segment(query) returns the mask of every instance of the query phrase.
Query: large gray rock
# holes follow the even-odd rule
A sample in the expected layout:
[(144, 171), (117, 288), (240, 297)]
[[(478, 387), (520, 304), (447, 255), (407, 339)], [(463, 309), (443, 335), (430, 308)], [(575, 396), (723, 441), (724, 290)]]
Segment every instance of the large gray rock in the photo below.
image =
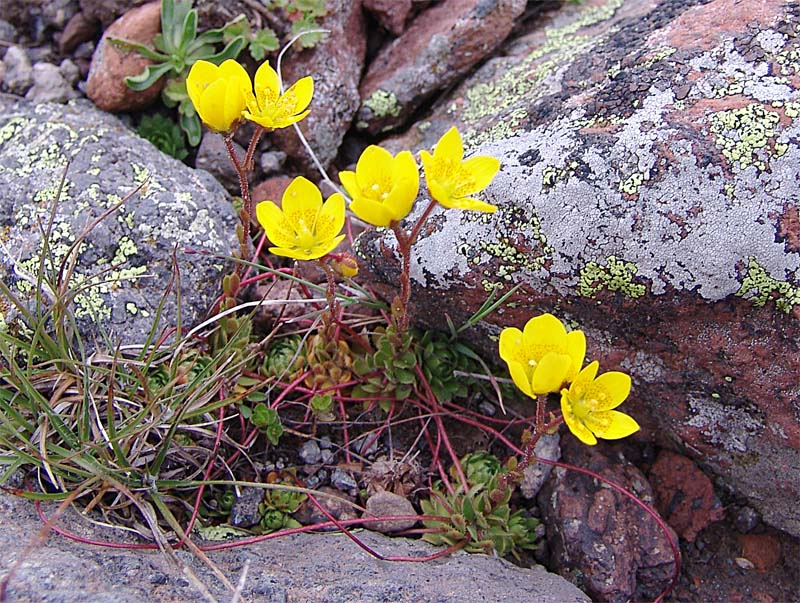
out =
[[(0, 238), (0, 275), (19, 297), (31, 300), (44, 246), (43, 232), (50, 232), (44, 270), (50, 288), (62, 264), (68, 267), (61, 273), (74, 293), (70, 306), (84, 339), (103, 341), (103, 333), (126, 343), (143, 343), (154, 324), (160, 302), (166, 297), (155, 333), (178, 326), (177, 289), (180, 285), (180, 322), (185, 327), (200, 322), (219, 293), (224, 260), (205, 254), (230, 255), (236, 221), (227, 193), (207, 172), (193, 170), (165, 155), (126, 128), (119, 120), (99, 111), (86, 101), (63, 105), (4, 104), (0, 110)], [(0, 325), (15, 318), (7, 303), (0, 305)], [(174, 253), (180, 278), (174, 280)], [(62, 176), (65, 180), (57, 205), (56, 200)], [(46, 227), (55, 204), (51, 229)], [(117, 210), (111, 209), (123, 198), (124, 202)], [(187, 255), (188, 248), (203, 253)]]
[[(393, 149), (430, 147), (452, 124), (459, 126), (472, 153), (496, 155), (503, 168), (483, 197), (501, 208), (493, 215), (438, 210), (416, 247), (412, 267), (414, 314), (421, 319), (441, 316), (442, 306), (455, 321), (470, 316), (493, 290), (503, 291), (516, 282), (523, 286), (511, 304), (494, 315), (473, 337), (488, 352), (496, 353), (496, 344), (486, 337), (502, 326), (523, 324), (531, 316), (549, 310), (587, 330), (590, 357), (600, 359), (603, 371), (619, 368), (632, 374), (635, 388), (625, 407), (645, 427), (640, 436), (686, 451), (754, 505), (769, 523), (800, 536), (800, 350), (800, 201), (800, 118), (798, 4), (782, 2), (739, 3), (732, 0), (593, 0), (562, 9), (532, 33), (505, 47), (504, 56), (486, 63), (429, 118), (392, 143)], [(396, 286), (398, 267), (391, 233), (370, 232), (362, 240), (363, 270), (390, 297)]]
[[(374, 559), (342, 534), (326, 533), (284, 537), (230, 550), (209, 552), (210, 559), (232, 583), (236, 584), (246, 564), (250, 565), (241, 600), (250, 603), (386, 603), (472, 603), (506, 601), (510, 603), (588, 603), (588, 597), (564, 579), (541, 568), (523, 569), (503, 560), (482, 555), (457, 554), (427, 563), (396, 563)], [(208, 601), (188, 579), (188, 574), (155, 551), (113, 550), (78, 544), (56, 535), (26, 551), (25, 544), (35, 541), (42, 525), (35, 514), (33, 504), (0, 491), (0, 545), (6, 553), (0, 560), (0, 576), (4, 576), (15, 561), (21, 560), (8, 584), (8, 603), (42, 602), (75, 603), (199, 603)], [(360, 530), (357, 537), (383, 555), (425, 556), (439, 550), (419, 540), (395, 539)], [(221, 603), (232, 600), (232, 594), (210, 570), (188, 552), (179, 551), (177, 557)], [(70, 512), (58, 524), (86, 538), (109, 540), (109, 530), (100, 531)]]

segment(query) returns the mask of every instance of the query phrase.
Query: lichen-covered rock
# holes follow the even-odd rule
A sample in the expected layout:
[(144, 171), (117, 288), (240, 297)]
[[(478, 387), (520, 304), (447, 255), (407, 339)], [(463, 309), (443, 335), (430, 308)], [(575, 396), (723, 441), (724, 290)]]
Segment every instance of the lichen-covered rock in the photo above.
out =
[[(655, 520), (629, 498), (588, 475), (558, 467), (538, 496), (547, 532), (551, 567), (577, 585), (595, 601), (619, 603), (655, 599), (670, 582), (674, 573), (674, 556), (667, 536)], [(653, 505), (652, 491), (643, 474), (620, 454), (604, 451), (605, 447), (587, 447), (570, 436), (562, 442), (563, 461), (590, 470), (624, 487), (648, 504)]]
[[(800, 201), (800, 36), (800, 5), (778, 1), (739, 3), (732, 0), (591, 0), (553, 14), (540, 28), (506, 47), (505, 55), (482, 66), (431, 118), (392, 143), (393, 149), (430, 147), (447, 128), (458, 124), (472, 152), (497, 156), (504, 165), (483, 197), (500, 208), (494, 215), (436, 211), (416, 247), (412, 267), (414, 314), (421, 319), (439, 316), (443, 305), (452, 319), (469, 317), (493, 290), (502, 292), (515, 283), (523, 285), (512, 301), (473, 335), (486, 351), (496, 351), (486, 335), (505, 325), (522, 325), (532, 315), (549, 310), (587, 330), (591, 356), (600, 359), (604, 370), (620, 368), (631, 373), (635, 387), (626, 408), (644, 427), (643, 434), (671, 447), (676, 441), (760, 511), (767, 522), (800, 536), (800, 349)], [(363, 271), (390, 293), (399, 280), (392, 233), (370, 231), (362, 240)]]
[(393, 129), (403, 124), (411, 114), (435, 93), (454, 83), (499, 46), (510, 32), (517, 17), (522, 14), (527, 3), (523, 0), (446, 0), (417, 16), (405, 32), (390, 44), (383, 48), (370, 65), (360, 88), (362, 100), (356, 123), (358, 128), (375, 134)]
[[(336, 156), (340, 145), (358, 109), (360, 100), (358, 86), (364, 64), (366, 49), (365, 23), (360, 0), (329, 0), (326, 5), (328, 12), (319, 27), (331, 32), (312, 48), (289, 54), (283, 65), (283, 79), (287, 86), (305, 76), (312, 76), (314, 81), (314, 94), (309, 115), (298, 124), (323, 166), (327, 168)], [(278, 148), (297, 161), (309, 176), (317, 178), (318, 172), (292, 127), (277, 131), (272, 135)]]
[[(236, 221), (227, 193), (208, 173), (183, 166), (128, 130), (120, 121), (83, 101), (66, 105), (17, 103), (3, 105), (0, 123), (0, 244), (0, 276), (21, 299), (31, 299), (36, 285), (44, 243), (42, 232), (49, 232), (44, 267), (46, 279), (43, 296), (46, 301), (61, 266), (73, 292), (71, 308), (85, 342), (89, 347), (109, 336), (111, 342), (144, 343), (157, 317), (159, 303), (165, 298), (155, 333), (177, 326), (176, 289), (180, 286), (180, 322), (185, 327), (201, 321), (219, 292), (223, 261), (207, 255), (186, 255), (186, 249), (220, 255), (230, 254)], [(8, 303), (0, 303), (0, 329), (12, 325), (15, 317)], [(173, 253), (181, 278), (174, 280)], [(47, 227), (53, 211), (52, 227)]]

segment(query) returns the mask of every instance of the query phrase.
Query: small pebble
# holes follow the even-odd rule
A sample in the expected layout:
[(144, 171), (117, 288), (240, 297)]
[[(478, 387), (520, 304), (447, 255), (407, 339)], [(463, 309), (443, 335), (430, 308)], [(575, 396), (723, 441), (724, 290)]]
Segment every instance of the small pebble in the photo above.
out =
[(339, 468), (337, 468), (332, 471), (330, 485), (339, 490), (350, 492), (352, 492), (356, 490), (358, 486), (353, 477), (348, 473)]
[(736, 507), (732, 512), (732, 522), (737, 531), (741, 533), (748, 533), (754, 529), (759, 523), (759, 517), (757, 512), (750, 507), (746, 506)]
[(484, 415), (491, 417), (495, 416), (497, 411), (495, 405), (488, 401), (484, 401), (480, 402), (478, 406), (479, 411)]
[(302, 445), (299, 451), (299, 455), (303, 462), (308, 465), (319, 463), (322, 457), (321, 451), (318, 443), (314, 440), (309, 440)]

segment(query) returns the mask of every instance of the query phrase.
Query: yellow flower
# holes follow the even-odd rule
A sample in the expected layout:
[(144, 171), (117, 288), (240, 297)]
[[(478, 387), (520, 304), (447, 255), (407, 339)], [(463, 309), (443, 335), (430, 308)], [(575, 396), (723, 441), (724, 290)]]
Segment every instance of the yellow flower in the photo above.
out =
[(355, 171), (343, 171), (339, 173), (340, 181), (352, 199), (350, 209), (360, 218), (370, 224), (381, 227), (389, 226), (391, 222), (403, 220), (410, 212), (419, 190), (419, 174), (417, 165), (409, 151), (402, 151), (395, 157), (379, 146), (371, 145), (364, 150), (358, 161)]
[(433, 155), (423, 150), (421, 154), (428, 189), (432, 197), (444, 207), (483, 211), (491, 213), (497, 210), (495, 206), (468, 196), (484, 190), (489, 184), (499, 169), (501, 163), (496, 158), (488, 156), (475, 156), (463, 161), (463, 144), (457, 128), (453, 127), (441, 137), (435, 147)]
[(311, 101), (314, 87), (312, 78), (308, 76), (300, 79), (281, 95), (278, 74), (266, 61), (256, 71), (254, 82), (255, 94), (248, 90), (247, 107), (243, 114), (245, 118), (258, 124), (265, 128), (270, 129), (284, 128), (305, 118), (310, 112), (307, 108)]
[(252, 86), (249, 75), (238, 62), (228, 59), (218, 66), (205, 60), (198, 60), (192, 66), (186, 80), (187, 92), (201, 120), (210, 128), (218, 132), (228, 132), (242, 116), (246, 101), (246, 97)]
[(301, 260), (309, 260), (321, 258), (331, 252), (344, 239), (345, 235), (339, 235), (345, 220), (345, 206), (344, 197), (336, 192), (323, 203), (320, 191), (313, 183), (302, 177), (296, 177), (287, 188), (282, 197), (282, 209), (270, 201), (261, 202), (256, 207), (256, 216), (270, 240), (276, 246), (269, 248), (272, 253)]
[(577, 375), (584, 360), (586, 345), (584, 333), (578, 330), (567, 333), (562, 323), (551, 314), (544, 314), (529, 320), (522, 331), (513, 327), (504, 329), (501, 333), (499, 341), (499, 352), (502, 359), (507, 363), (514, 383), (527, 395), (531, 397), (552, 392), (558, 392), (565, 383), (569, 383)]
[(605, 373), (595, 378), (600, 363), (594, 361), (582, 370), (569, 387), (561, 390), (561, 406), (564, 419), (569, 429), (579, 440), (588, 445), (596, 445), (598, 437), (605, 439), (621, 439), (639, 430), (639, 426), (633, 418), (621, 412), (612, 410), (621, 404), (629, 395), (631, 387), (631, 379), (627, 374), (614, 371)]

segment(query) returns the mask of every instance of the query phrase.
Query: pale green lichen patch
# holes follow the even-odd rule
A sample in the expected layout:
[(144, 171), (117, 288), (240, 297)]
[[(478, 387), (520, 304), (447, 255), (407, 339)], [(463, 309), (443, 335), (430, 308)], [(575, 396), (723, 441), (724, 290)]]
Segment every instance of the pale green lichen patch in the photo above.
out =
[(727, 159), (733, 163), (737, 163), (742, 170), (753, 165), (761, 172), (766, 171), (768, 158), (775, 156), (777, 128), (780, 122), (780, 113), (766, 109), (761, 103), (752, 103), (744, 107), (716, 112), (710, 117), (710, 128), (715, 137), (715, 142)]
[(619, 183), (618, 190), (623, 193), (630, 195), (635, 195), (639, 193), (640, 188), (644, 183), (646, 179), (644, 174), (639, 172), (635, 172)]
[(396, 117), (400, 115), (402, 111), (402, 107), (399, 102), (396, 95), (393, 92), (381, 89), (378, 89), (370, 95), (367, 99), (363, 101), (363, 106), (371, 110), (375, 118)]
[[(483, 128), (474, 128), (466, 131), (463, 136), (466, 148), (473, 148), (483, 143), (505, 139), (515, 132), (527, 115), (519, 106), (521, 98), (529, 105), (548, 93), (548, 87), (544, 85), (545, 80), (556, 72), (561, 65), (567, 64), (570, 60), (599, 43), (603, 36), (578, 35), (580, 30), (611, 18), (623, 4), (625, 0), (609, 0), (600, 6), (585, 8), (575, 21), (564, 27), (548, 29), (545, 42), (530, 53), (519, 63), (509, 69), (501, 76), (488, 83), (479, 83), (466, 90), (466, 102), (461, 118), (467, 126), (476, 126), (481, 119), (503, 115), (503, 122), (508, 112), (514, 118), (508, 125), (491, 129)], [(611, 35), (613, 27), (604, 36)]]
[(578, 294), (584, 297), (594, 298), (598, 292), (605, 290), (613, 292), (620, 292), (627, 297), (634, 298), (642, 297), (646, 292), (646, 285), (634, 283), (634, 278), (639, 270), (634, 263), (621, 260), (613, 256), (608, 256), (605, 266), (591, 261), (580, 270), (580, 278), (578, 288)]
[(736, 292), (736, 296), (749, 298), (757, 306), (762, 307), (772, 300), (778, 309), (788, 314), (800, 303), (800, 287), (785, 281), (780, 281), (771, 276), (765, 268), (759, 263), (755, 257), (750, 257), (744, 278), (740, 289)]

